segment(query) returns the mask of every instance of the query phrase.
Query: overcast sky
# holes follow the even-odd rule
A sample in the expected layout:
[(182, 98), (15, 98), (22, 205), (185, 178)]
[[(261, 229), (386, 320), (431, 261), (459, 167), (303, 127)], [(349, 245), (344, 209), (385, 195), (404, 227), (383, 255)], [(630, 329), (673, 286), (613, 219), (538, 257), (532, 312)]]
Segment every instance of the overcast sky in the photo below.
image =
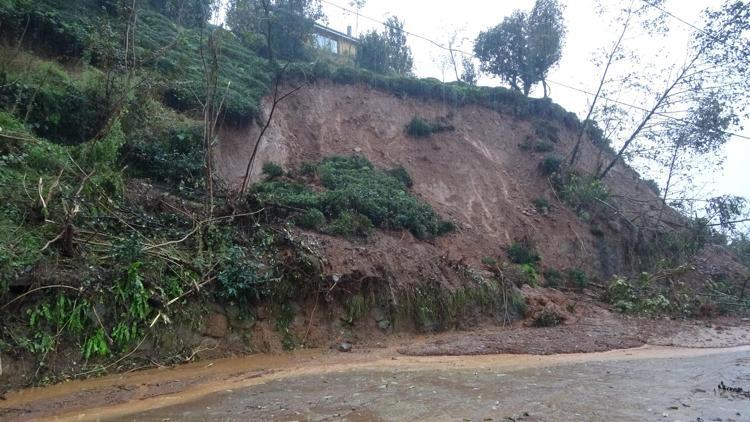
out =
[[(368, 0), (359, 18), (333, 5), (351, 8), (348, 0), (322, 0), (331, 27), (345, 32), (348, 25), (361, 33), (370, 29), (382, 30), (382, 26), (365, 17), (383, 21), (392, 14), (404, 20), (406, 30), (446, 45), (451, 33), (458, 30), (466, 40), (461, 48), (470, 53), (474, 39), (479, 32), (497, 24), (515, 9), (529, 10), (533, 6), (534, 0), (503, 0), (499, 1), (477, 0), (448, 1), (432, 0)], [(565, 16), (568, 33), (562, 60), (557, 68), (550, 73), (549, 79), (591, 92), (596, 90), (600, 72), (590, 61), (597, 50), (611, 46), (618, 35), (619, 28), (613, 26), (595, 12), (595, 0), (561, 0), (566, 5)], [(740, 195), (750, 199), (750, 141), (734, 137), (726, 147), (727, 158), (722, 171), (706, 170), (700, 177), (701, 196), (724, 194)], [(656, 65), (673, 61), (684, 52), (692, 29), (672, 18), (667, 19), (670, 31), (667, 37), (654, 39), (635, 32), (628, 42), (642, 50), (642, 54)], [(429, 42), (410, 36), (408, 41), (415, 57), (415, 71), (418, 77), (433, 77), (447, 81), (454, 80), (452, 69), (441, 69), (440, 61), (445, 52)], [(699, 24), (701, 10), (708, 6), (717, 7), (722, 3), (716, 0), (667, 0), (664, 6), (666, 10), (688, 22)], [(587, 94), (552, 84), (551, 98), (556, 102), (583, 118), (587, 109)], [(498, 80), (482, 78), (480, 85), (500, 85)], [(601, 0), (605, 4), (614, 6), (628, 0)], [(636, 98), (624, 98), (631, 103), (647, 106)], [(750, 132), (746, 129), (741, 134), (749, 136)]]

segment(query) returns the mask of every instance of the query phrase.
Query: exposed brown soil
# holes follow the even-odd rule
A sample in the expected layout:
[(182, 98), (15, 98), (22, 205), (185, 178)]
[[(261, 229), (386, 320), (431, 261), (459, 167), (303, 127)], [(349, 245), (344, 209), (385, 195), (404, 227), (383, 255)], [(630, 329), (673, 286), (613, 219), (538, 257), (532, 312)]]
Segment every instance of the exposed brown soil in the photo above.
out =
[[(614, 274), (628, 274), (636, 267), (634, 222), (639, 224), (661, 212), (661, 202), (632, 169), (623, 165), (616, 166), (605, 181), (611, 195), (609, 200), (620, 212), (604, 207), (592, 223), (584, 221), (556, 198), (547, 179), (541, 176), (538, 167), (545, 155), (522, 150), (518, 145), (537, 138), (531, 123), (478, 106), (453, 107), (448, 103), (399, 97), (361, 85), (339, 85), (318, 81), (279, 104), (272, 123), (262, 142), (253, 172), (254, 180), (260, 180), (262, 163), (272, 161), (292, 169), (307, 160), (316, 160), (333, 155), (362, 155), (383, 169), (402, 165), (412, 177), (414, 193), (433, 206), (440, 215), (454, 220), (460, 228), (457, 232), (431, 242), (417, 241), (408, 232), (378, 233), (367, 242), (353, 243), (342, 239), (310, 234), (328, 260), (327, 273), (342, 275), (372, 276), (396, 286), (408, 286), (434, 279), (450, 287), (464, 283), (456, 275), (446, 270), (442, 262), (462, 262), (480, 269), (483, 256), (505, 256), (504, 249), (515, 240), (527, 237), (535, 242), (543, 258), (542, 267), (556, 269), (581, 268), (596, 278), (605, 279)], [(231, 186), (237, 186), (243, 174), (260, 128), (252, 127), (225, 128), (220, 135), (216, 156), (218, 174)], [(695, 267), (702, 273), (695, 277), (696, 284), (717, 271), (740, 278), (748, 271), (726, 254), (708, 251), (704, 255), (708, 262)], [(457, 130), (436, 134), (426, 139), (412, 139), (405, 134), (405, 127), (414, 115), (430, 119), (447, 118)], [(586, 141), (579, 165), (591, 172), (608, 156)], [(560, 139), (553, 153), (564, 157), (573, 147), (577, 134), (560, 127)], [(554, 208), (546, 215), (538, 214), (531, 202), (538, 197), (546, 197)], [(672, 225), (682, 224), (677, 214), (667, 209), (664, 216)]]
[(723, 347), (750, 344), (750, 328), (746, 323), (744, 327), (738, 327), (740, 321), (729, 321), (735, 328), (695, 322), (614, 317), (603, 312), (596, 316), (587, 317), (574, 324), (555, 327), (534, 328), (525, 330), (512, 327), (504, 329), (481, 330), (468, 333), (452, 333), (438, 339), (397, 349), (402, 354), (418, 356), (455, 355), (514, 354), (536, 354), (585, 353), (638, 347), (647, 344), (689, 347)]

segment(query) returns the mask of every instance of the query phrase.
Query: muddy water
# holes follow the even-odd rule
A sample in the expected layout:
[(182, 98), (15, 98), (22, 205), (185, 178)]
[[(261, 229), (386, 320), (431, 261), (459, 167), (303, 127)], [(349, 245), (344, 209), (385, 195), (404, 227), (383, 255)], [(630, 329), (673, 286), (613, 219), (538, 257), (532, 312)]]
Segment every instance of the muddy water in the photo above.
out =
[(404, 357), (389, 349), (347, 354), (316, 351), (280, 356), (261, 356), (201, 363), (168, 370), (153, 371), (67, 384), (8, 396), (8, 400), (0, 403), (0, 419), (25, 420), (242, 420), (499, 420), (509, 417), (530, 420), (715, 420), (750, 421), (750, 400), (713, 391), (720, 380), (731, 385), (750, 386), (750, 350), (748, 346), (724, 349), (684, 349), (648, 346), (643, 348), (599, 353), (543, 356), (507, 355), (461, 357)]

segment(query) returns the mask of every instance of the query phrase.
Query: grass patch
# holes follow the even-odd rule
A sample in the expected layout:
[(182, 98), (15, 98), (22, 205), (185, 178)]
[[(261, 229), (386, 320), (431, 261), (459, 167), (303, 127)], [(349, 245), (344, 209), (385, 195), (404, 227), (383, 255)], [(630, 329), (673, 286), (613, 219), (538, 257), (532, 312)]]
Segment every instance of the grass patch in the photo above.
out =
[(262, 169), (263, 174), (270, 180), (278, 178), (283, 176), (284, 172), (283, 168), (279, 165), (275, 163), (271, 162), (264, 162)]
[(507, 255), (512, 263), (520, 265), (529, 265), (534, 267), (541, 261), (541, 257), (530, 240), (526, 239), (521, 240), (511, 244), (507, 251)]

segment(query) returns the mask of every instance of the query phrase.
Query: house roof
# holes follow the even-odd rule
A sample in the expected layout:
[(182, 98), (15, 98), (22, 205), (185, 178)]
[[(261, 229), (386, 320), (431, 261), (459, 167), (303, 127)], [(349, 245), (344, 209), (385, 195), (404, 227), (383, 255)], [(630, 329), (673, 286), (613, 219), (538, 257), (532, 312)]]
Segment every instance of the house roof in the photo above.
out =
[(316, 32), (322, 33), (338, 38), (342, 38), (356, 44), (360, 42), (357, 38), (350, 36), (345, 33), (341, 32), (320, 24), (316, 23), (314, 25)]

